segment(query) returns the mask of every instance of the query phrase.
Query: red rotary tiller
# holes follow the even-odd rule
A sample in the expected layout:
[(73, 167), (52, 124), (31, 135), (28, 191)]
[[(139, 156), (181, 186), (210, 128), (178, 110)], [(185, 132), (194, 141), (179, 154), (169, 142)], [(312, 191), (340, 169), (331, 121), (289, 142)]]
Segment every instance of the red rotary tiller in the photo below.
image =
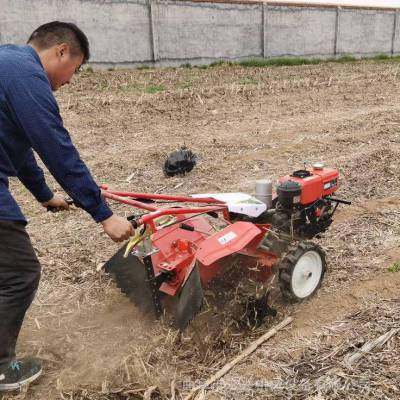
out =
[[(300, 301), (313, 295), (320, 286), (326, 267), (325, 255), (321, 247), (306, 240), (314, 237), (328, 228), (339, 203), (351, 204), (331, 196), (338, 190), (339, 172), (335, 169), (327, 168), (317, 163), (313, 168), (296, 171), (292, 174), (280, 178), (276, 193), (272, 193), (272, 184), (267, 181), (258, 181), (255, 197), (242, 193), (231, 193), (182, 196), (120, 192), (102, 188), (102, 193), (105, 198), (133, 206), (144, 211), (129, 218), (136, 229), (136, 235), (105, 264), (105, 270), (110, 273), (119, 288), (145, 313), (154, 313), (158, 318), (167, 310), (173, 312), (175, 326), (183, 330), (201, 308), (203, 301), (203, 289), (213, 280), (223, 275), (225, 267), (238, 255), (244, 257), (245, 262), (240, 264), (240, 268), (247, 267), (258, 281), (267, 282), (274, 273), (278, 273), (280, 287), (284, 297)], [(170, 208), (158, 208), (156, 202), (171, 203)], [(186, 207), (179, 203), (191, 203), (197, 206)]]

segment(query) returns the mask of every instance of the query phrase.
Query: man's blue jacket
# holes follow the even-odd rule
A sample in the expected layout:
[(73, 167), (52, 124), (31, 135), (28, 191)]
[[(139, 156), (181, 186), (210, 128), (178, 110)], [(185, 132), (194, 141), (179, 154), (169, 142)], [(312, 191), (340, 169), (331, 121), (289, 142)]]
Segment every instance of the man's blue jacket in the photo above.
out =
[(37, 164), (33, 150), (37, 153), (52, 175), (78, 206), (87, 211), (95, 221), (99, 222), (111, 216), (112, 212), (101, 197), (99, 189), (71, 141), (68, 131), (64, 128), (57, 103), (39, 57), (35, 50), (30, 46), (2, 45), (0, 49), (0, 220), (26, 221), (19, 207), (9, 191), (8, 177), (16, 176), (34, 196), (40, 202), (48, 201), (54, 195), (45, 182), (43, 171)]

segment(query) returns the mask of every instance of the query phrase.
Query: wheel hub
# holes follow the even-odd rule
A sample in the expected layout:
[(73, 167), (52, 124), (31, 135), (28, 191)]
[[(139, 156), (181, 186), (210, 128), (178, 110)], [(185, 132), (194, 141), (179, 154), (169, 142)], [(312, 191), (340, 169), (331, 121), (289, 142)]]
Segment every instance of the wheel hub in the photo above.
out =
[(322, 274), (323, 268), (321, 257), (318, 252), (311, 250), (304, 253), (298, 260), (294, 267), (291, 282), (293, 293), (299, 298), (307, 298), (317, 287), (319, 285)]

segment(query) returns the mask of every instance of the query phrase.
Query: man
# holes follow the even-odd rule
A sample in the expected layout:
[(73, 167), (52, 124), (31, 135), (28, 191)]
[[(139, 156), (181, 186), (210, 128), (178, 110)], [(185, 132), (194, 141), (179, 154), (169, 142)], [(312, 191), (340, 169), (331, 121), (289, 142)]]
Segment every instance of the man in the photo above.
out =
[(69, 206), (62, 196), (53, 194), (46, 184), (42, 170), (38, 167), (33, 151), (37, 153), (51, 173), (76, 204), (88, 212), (97, 223), (101, 223), (105, 232), (115, 241), (125, 240), (134, 233), (130, 223), (124, 218), (114, 215), (102, 198), (100, 191), (72, 143), (69, 135), (63, 125), (58, 106), (52, 92), (69, 83), (73, 75), (89, 57), (89, 45), (86, 36), (76, 25), (56, 21), (41, 26), (33, 32), (26, 46), (0, 45), (0, 390), (15, 389), (38, 378), (42, 371), (40, 362), (33, 358), (16, 359), (15, 352), (16, 341), (26, 312), (32, 301), (38, 285), (40, 276), (40, 266), (25, 229), (26, 221), (8, 188), (8, 177), (16, 176), (43, 206), (66, 211)]

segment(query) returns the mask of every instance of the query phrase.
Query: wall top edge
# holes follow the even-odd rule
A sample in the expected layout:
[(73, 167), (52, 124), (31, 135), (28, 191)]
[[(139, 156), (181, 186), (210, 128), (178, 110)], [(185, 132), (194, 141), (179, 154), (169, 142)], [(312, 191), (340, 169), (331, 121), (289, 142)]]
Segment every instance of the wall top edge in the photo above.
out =
[[(317, 3), (300, 3), (302, 2), (294, 3), (288, 3), (280, 1), (260, 0), (174, 0), (175, 3), (183, 2), (190, 3), (206, 3), (229, 4), (236, 4), (247, 5), (262, 4), (274, 6), (297, 7), (311, 8), (346, 9), (368, 10), (391, 11), (396, 11), (400, 9), (400, 8), (392, 7), (365, 6), (350, 5), (330, 4), (325, 3), (321, 4)], [(165, 2), (163, 0), (159, 0), (161, 2)]]

